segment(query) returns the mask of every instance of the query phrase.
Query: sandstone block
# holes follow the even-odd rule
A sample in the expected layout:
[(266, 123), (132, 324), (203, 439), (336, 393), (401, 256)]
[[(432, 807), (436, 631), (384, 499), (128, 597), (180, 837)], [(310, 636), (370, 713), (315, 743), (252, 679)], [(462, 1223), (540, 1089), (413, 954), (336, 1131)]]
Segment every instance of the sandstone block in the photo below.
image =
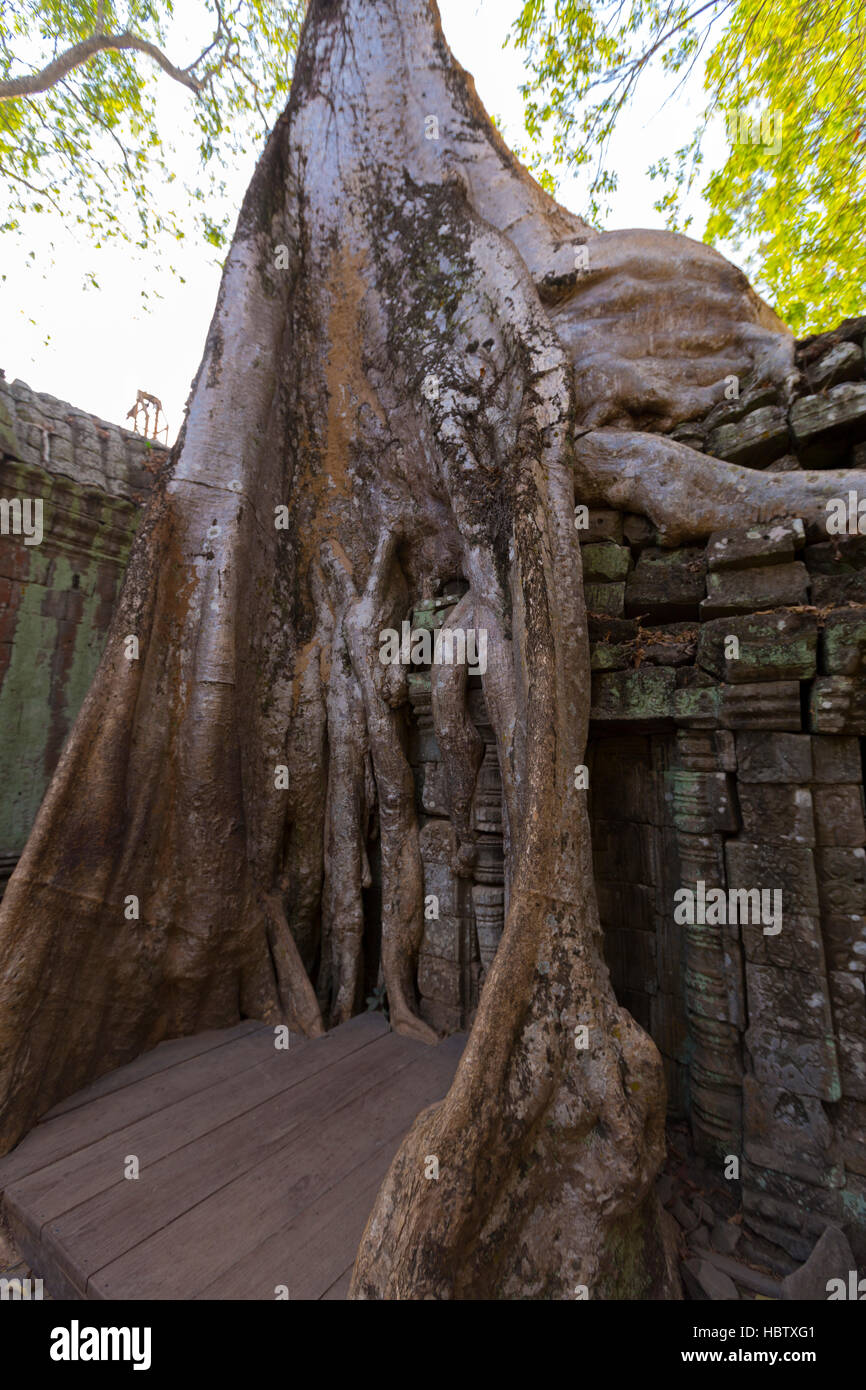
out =
[(787, 605), (803, 605), (808, 603), (809, 587), (809, 575), (802, 562), (796, 561), (742, 570), (717, 570), (710, 573), (707, 579), (707, 598), (700, 604), (701, 620), (724, 617)]
[(455, 851), (455, 839), (453, 830), (449, 821), (442, 819), (430, 819), (422, 826), (419, 833), (419, 845), (422, 860), (425, 866), (425, 874), (429, 872), (428, 865), (442, 864), (450, 867)]
[(760, 1027), (766, 1023), (785, 1034), (805, 1036), (818, 1039), (833, 1038), (833, 1024), (827, 982), (823, 972), (790, 970), (746, 961), (746, 977), (750, 1020)]
[(805, 531), (801, 519), (754, 526), (740, 530), (716, 531), (710, 536), (707, 548), (708, 571), (762, 567), (775, 563), (786, 563), (794, 560), (796, 550), (805, 543)]
[(632, 665), (632, 650), (629, 645), (598, 642), (591, 647), (590, 658), (590, 671), (615, 671), (627, 669)]
[(743, 821), (743, 834), (748, 840), (777, 845), (815, 845), (812, 796), (808, 788), (787, 784), (743, 783), (739, 789), (739, 800)]
[(800, 686), (798, 681), (770, 681), (761, 683), (721, 684), (720, 719), (724, 727), (736, 730), (760, 729), (799, 732), (801, 727)]
[(808, 545), (804, 552), (804, 559), (810, 574), (817, 574), (833, 576), (856, 573), (866, 567), (866, 536), (835, 535), (830, 539)]
[(814, 392), (821, 392), (842, 382), (857, 380), (864, 376), (864, 356), (862, 348), (851, 342), (842, 342), (833, 347), (815, 363), (807, 369), (807, 377)]
[(626, 612), (630, 615), (640, 615), (652, 621), (667, 621), (684, 620), (696, 617), (699, 605), (706, 592), (706, 562), (704, 549), (700, 547), (687, 547), (674, 550), (651, 548), (643, 550), (635, 568), (629, 575), (626, 582)]
[(676, 690), (674, 696), (674, 716), (677, 726), (688, 729), (714, 729), (719, 722), (721, 703), (721, 690), (718, 685), (703, 686), (685, 686)]
[(823, 935), (828, 968), (837, 971), (866, 973), (866, 915), (859, 913), (841, 915), (835, 914), (825, 916), (822, 921)]
[(435, 920), (425, 920), (421, 952), (422, 956), (428, 956), (456, 962), (460, 960), (461, 921), (456, 917), (444, 915)]
[(859, 784), (828, 784), (814, 787), (813, 792), (818, 843), (824, 846), (859, 847), (866, 845), (866, 827), (864, 823), (863, 790)]
[(866, 912), (866, 851), (862, 848), (820, 848), (816, 855), (821, 910), (824, 915), (856, 914)]
[(809, 466), (819, 466), (833, 462), (839, 448), (861, 440), (866, 436), (866, 382), (844, 382), (830, 388), (826, 394), (806, 396), (794, 402), (790, 412), (790, 428), (796, 444)]
[(855, 737), (844, 737), (824, 735), (812, 739), (813, 780), (822, 783), (855, 783), (861, 781), (862, 771), (859, 740)]
[(661, 667), (643, 670), (605, 673), (594, 675), (592, 682), (592, 700), (591, 719), (598, 723), (612, 723), (616, 722), (648, 724), (672, 718), (675, 675), (673, 671)]
[(692, 1298), (697, 1300), (734, 1301), (740, 1299), (736, 1286), (730, 1277), (706, 1259), (694, 1258), (683, 1262), (681, 1266), (683, 1280)]
[(765, 1084), (827, 1101), (836, 1101), (842, 1096), (842, 1088), (835, 1043), (831, 1035), (819, 1038), (793, 1034), (769, 1023), (750, 1024), (744, 1036), (755, 1078)]
[(774, 405), (766, 405), (754, 410), (738, 421), (721, 425), (709, 434), (706, 451), (714, 457), (749, 467), (764, 468), (787, 452), (789, 447), (788, 422), (782, 409)]
[(780, 611), (777, 612), (725, 617), (701, 624), (696, 657), (699, 665), (717, 677), (731, 683), (765, 680), (786, 681), (808, 679), (815, 675), (818, 634), (817, 618), (814, 614)]
[(420, 770), (420, 783), (422, 808), (428, 814), (447, 818), (450, 812), (444, 764), (440, 763), (423, 763)]
[(863, 1136), (866, 1131), (866, 1101), (845, 1097), (837, 1105), (834, 1119), (835, 1136), (839, 1155), (847, 1170), (866, 1177), (866, 1146), (863, 1142)]
[(727, 1222), (715, 1222), (711, 1232), (711, 1246), (720, 1253), (730, 1255), (734, 1252), (741, 1238), (741, 1227)]
[(690, 664), (694, 658), (699, 632), (697, 623), (673, 623), (658, 628), (640, 629), (636, 643), (635, 651), (642, 664), (678, 667)]
[(809, 725), (812, 732), (820, 734), (866, 735), (866, 682), (858, 677), (835, 675), (817, 678), (812, 684), (809, 715)]
[(817, 1186), (841, 1186), (845, 1178), (838, 1165), (834, 1144), (834, 1132), (821, 1102), (813, 1097), (801, 1096), (778, 1087), (763, 1085), (753, 1077), (745, 1076), (743, 1080), (743, 1113), (745, 1153), (750, 1162), (762, 1167), (787, 1173)]
[(806, 1262), (797, 1270), (782, 1281), (782, 1299), (826, 1301), (828, 1296), (828, 1284), (831, 1279), (842, 1278), (847, 1289), (849, 1272), (857, 1266), (848, 1241), (841, 1230), (829, 1225), (820, 1236)]
[(648, 518), (635, 514), (627, 514), (623, 520), (623, 537), (634, 548), (640, 549), (657, 543), (657, 533), (653, 524)]
[(811, 918), (817, 917), (819, 910), (818, 892), (813, 851), (806, 847), (790, 848), (737, 839), (727, 841), (725, 848), (728, 886), (736, 888), (782, 889), (783, 895), (783, 914)]
[(838, 1034), (838, 1052), (842, 1091), (844, 1095), (866, 1102), (866, 1041), (862, 1036), (851, 1034), (840, 1028)]
[(588, 614), (588, 630), (590, 643), (593, 647), (602, 644), (627, 646), (636, 638), (638, 627), (637, 621), (608, 615)]
[(740, 394), (736, 399), (720, 401), (707, 415), (702, 423), (705, 432), (715, 429), (723, 425), (737, 422), (753, 411), (766, 406), (779, 404), (779, 390), (771, 385), (751, 387)]
[(840, 1036), (848, 1035), (853, 1038), (866, 1039), (866, 988), (862, 974), (831, 970), (828, 975), (831, 1001), (835, 1025)]
[(582, 545), (588, 543), (597, 541), (608, 540), (621, 544), (623, 539), (623, 518), (620, 512), (610, 509), (595, 509), (589, 508), (588, 527), (580, 530), (579, 537)]
[[(748, 921), (741, 925), (744, 952), (747, 961), (757, 964), (765, 964), (788, 971), (815, 972), (823, 976), (826, 966), (825, 946), (819, 918), (786, 910), (784, 890), (782, 894), (781, 929), (777, 934), (765, 934), (763, 922)], [(769, 904), (772, 927), (776, 925), (773, 910), (776, 900), (770, 897)]]
[(622, 616), (624, 610), (625, 592), (625, 583), (597, 583), (591, 582), (584, 585), (585, 602), (589, 612), (616, 617)]
[(828, 675), (838, 674), (851, 676), (862, 675), (866, 666), (866, 610), (851, 609), (828, 614), (821, 636), (821, 669)]
[(738, 778), (741, 783), (807, 783), (812, 780), (813, 770), (812, 742), (808, 735), (784, 733), (768, 733), (744, 730), (736, 732)]
[(421, 953), (419, 957), (418, 966), (418, 986), (421, 996), (454, 1006), (459, 1006), (461, 999), (461, 975), (460, 966), (454, 961)]
[(832, 575), (816, 575), (812, 577), (811, 588), (812, 603), (819, 608), (840, 607), (851, 604), (860, 604), (866, 602), (866, 573), (859, 571)]
[(610, 540), (596, 543), (584, 543), (581, 548), (584, 582), (592, 581), (598, 583), (612, 583), (624, 580), (631, 566), (631, 553), (629, 547), (617, 544)]

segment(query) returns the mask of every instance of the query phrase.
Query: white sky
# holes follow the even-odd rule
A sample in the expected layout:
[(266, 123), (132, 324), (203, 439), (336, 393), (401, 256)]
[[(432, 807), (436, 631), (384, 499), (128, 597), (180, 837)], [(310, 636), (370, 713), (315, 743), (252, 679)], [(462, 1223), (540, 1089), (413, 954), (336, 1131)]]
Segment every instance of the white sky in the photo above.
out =
[[(188, 245), (179, 253), (173, 247), (142, 254), (125, 245), (98, 249), (84, 237), (60, 226), (53, 212), (30, 219), (26, 236), (6, 235), (0, 265), (7, 278), (0, 285), (0, 363), (9, 381), (19, 376), (32, 386), (122, 425), (139, 387), (162, 398), (173, 439), (179, 427), (189, 386), (201, 356), (219, 282), (219, 271), (210, 246)], [(612, 144), (610, 164), (619, 172), (619, 191), (613, 195), (608, 227), (662, 227), (664, 221), (652, 206), (660, 191), (645, 172), (649, 164), (687, 142), (703, 103), (701, 73), (697, 71), (673, 99), (666, 103), (670, 79), (652, 73), (640, 91), (640, 109), (627, 113)], [(525, 144), (519, 86), (525, 75), (520, 55), (501, 47), (521, 0), (439, 0), (445, 34), (458, 60), (473, 73), (478, 91), (489, 112), (499, 117), (509, 144)], [(165, 112), (166, 127), (183, 133), (186, 94), (166, 76), (160, 82), (160, 113)], [(583, 201), (575, 183), (563, 181), (558, 196), (565, 205), (581, 212)], [(254, 164), (254, 151), (243, 169), (238, 170), (233, 185), (238, 206)], [(691, 235), (702, 236), (706, 215), (697, 193), (688, 208), (695, 215)], [(202, 8), (193, 0), (176, 0), (175, 9), (193, 24)], [(178, 159), (192, 170), (196, 156), (193, 138), (184, 146), (178, 137)], [(720, 134), (707, 149), (707, 168), (713, 168), (724, 147)], [(144, 310), (141, 298), (142, 285), (163, 295)], [(86, 272), (93, 272), (101, 289), (84, 288)], [(182, 283), (168, 271), (168, 255), (186, 282)], [(47, 247), (54, 240), (53, 262)]]

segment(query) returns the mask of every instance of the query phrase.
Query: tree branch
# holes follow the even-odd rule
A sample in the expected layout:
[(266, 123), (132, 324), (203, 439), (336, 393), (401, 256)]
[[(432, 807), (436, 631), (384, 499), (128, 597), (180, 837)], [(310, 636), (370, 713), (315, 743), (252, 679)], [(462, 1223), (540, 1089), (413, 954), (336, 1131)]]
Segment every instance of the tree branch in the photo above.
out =
[(201, 91), (201, 82), (193, 76), (190, 68), (178, 69), (155, 44), (128, 32), (115, 35), (98, 33), (71, 47), (39, 72), (28, 75), (0, 81), (0, 102), (47, 91), (58, 83), (69, 73), (102, 51), (136, 51), (148, 55), (171, 77), (197, 94)]

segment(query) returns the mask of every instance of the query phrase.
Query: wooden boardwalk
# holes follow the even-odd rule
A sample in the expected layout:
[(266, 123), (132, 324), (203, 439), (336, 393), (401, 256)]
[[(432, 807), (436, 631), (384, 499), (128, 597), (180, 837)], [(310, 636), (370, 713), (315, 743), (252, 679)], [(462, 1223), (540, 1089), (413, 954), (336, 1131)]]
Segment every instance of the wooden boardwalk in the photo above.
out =
[[(274, 1299), (281, 1285), (292, 1299), (345, 1298), (359, 1240), (389, 1163), (418, 1111), (446, 1094), (466, 1039), (460, 1034), (432, 1048), (392, 1034), (381, 1014), (363, 1014), (318, 1040), (292, 1039), (288, 1050), (276, 1050), (273, 1027), (254, 1023), (165, 1043), (56, 1106), (9, 1156), (0, 1160), (1, 1207), (26, 1260), (54, 1297), (84, 1299)], [(123, 1176), (137, 1158), (139, 1177)]]

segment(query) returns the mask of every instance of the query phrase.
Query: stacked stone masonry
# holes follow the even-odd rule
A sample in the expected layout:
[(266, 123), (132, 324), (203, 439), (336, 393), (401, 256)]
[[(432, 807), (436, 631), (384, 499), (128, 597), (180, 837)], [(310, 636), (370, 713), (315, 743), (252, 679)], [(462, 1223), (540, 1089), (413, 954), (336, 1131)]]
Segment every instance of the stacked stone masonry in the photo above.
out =
[(66, 737), (98, 665), (143, 504), (166, 452), (139, 437), (15, 381), (11, 385), (0, 377), (0, 500), (42, 504), (43, 539), (29, 545), (10, 515), (0, 536), (0, 884), (0, 893), (19, 857)]
[[(793, 516), (665, 550), (646, 518), (595, 509), (581, 533), (583, 575), (590, 618), (592, 701), (588, 767), (596, 881), (609, 967), (618, 998), (653, 1036), (664, 1060), (671, 1113), (689, 1118), (696, 1148), (720, 1171), (730, 1157), (738, 1158), (744, 1219), (751, 1231), (802, 1261), (829, 1223), (844, 1228), (859, 1259), (866, 1259), (866, 832), (864, 825), (863, 758), (866, 728), (866, 535), (831, 536)], [(866, 391), (862, 318), (799, 346), (803, 391), (787, 413), (759, 388), (674, 432), (687, 444), (749, 466), (778, 468), (866, 467)], [(415, 763), (421, 816), (428, 891), (448, 903), (448, 934), (427, 923), (419, 972), (422, 1013), (438, 1026), (467, 1026), (504, 919), (502, 877), (469, 887), (447, 868), (448, 805), (429, 713), (429, 676), (414, 675)], [(676, 923), (675, 892), (701, 884), (710, 889), (781, 891), (782, 928), (765, 933), (763, 921)], [(487, 750), (476, 794), (476, 828), (499, 829), (497, 767), (479, 690), (476, 719)], [(457, 598), (446, 593), (415, 608), (413, 626), (443, 622)]]

